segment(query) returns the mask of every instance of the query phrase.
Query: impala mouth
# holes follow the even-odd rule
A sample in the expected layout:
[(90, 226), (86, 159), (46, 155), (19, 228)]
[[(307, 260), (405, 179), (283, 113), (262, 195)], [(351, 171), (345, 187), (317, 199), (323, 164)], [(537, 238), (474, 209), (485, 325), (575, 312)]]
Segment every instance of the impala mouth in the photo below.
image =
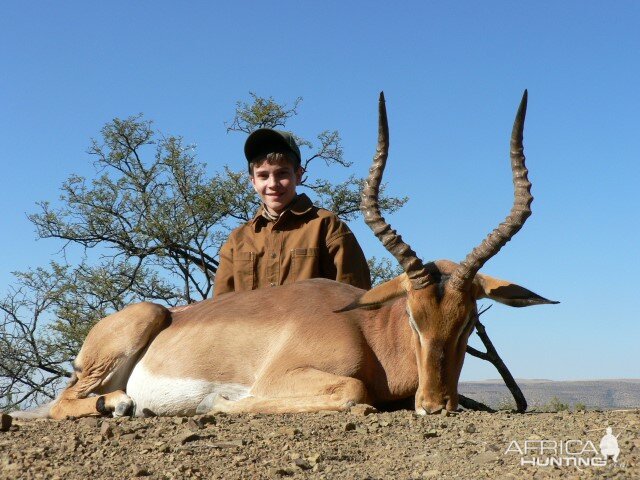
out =
[(443, 410), (444, 411), (450, 411), (444, 406), (439, 406), (435, 407), (428, 408), (422, 407), (417, 407), (415, 410), (416, 414), (421, 416), (434, 415), (441, 414)]

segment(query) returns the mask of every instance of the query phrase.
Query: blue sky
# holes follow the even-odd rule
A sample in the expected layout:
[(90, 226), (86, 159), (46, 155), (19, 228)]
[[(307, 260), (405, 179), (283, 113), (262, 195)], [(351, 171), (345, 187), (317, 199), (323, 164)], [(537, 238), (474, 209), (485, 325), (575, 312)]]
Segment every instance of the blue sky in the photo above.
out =
[[(36, 211), (36, 201), (57, 199), (59, 186), (72, 173), (91, 176), (94, 170), (85, 149), (108, 120), (143, 112), (163, 132), (184, 135), (213, 174), (226, 164), (243, 169), (242, 135), (226, 133), (224, 122), (231, 119), (237, 100), (249, 100), (249, 91), (284, 102), (303, 96), (300, 113), (288, 126), (310, 140), (322, 129), (338, 129), (354, 173), (365, 175), (375, 147), (377, 95), (381, 89), (386, 93), (391, 134), (391, 149), (387, 175), (390, 193), (410, 196), (410, 203), (388, 219), (425, 261), (442, 257), (459, 261), (507, 215), (512, 197), (507, 141), (522, 90), (529, 89), (529, 107), (525, 135), (525, 151), (534, 193), (533, 214), (523, 229), (482, 271), (518, 283), (562, 304), (518, 309), (495, 305), (484, 317), (485, 327), (516, 378), (578, 379), (640, 377), (638, 283), (640, 234), (637, 189), (639, 164), (640, 3), (632, 1), (442, 2), (330, 1), (224, 2), (106, 2), (14, 2), (4, 5), (0, 21), (0, 138), (4, 182), (0, 191), (0, 294), (13, 280), (10, 272), (48, 264), (62, 246), (51, 240), (38, 240), (26, 215)], [(360, 219), (351, 224), (368, 256), (385, 252)], [(461, 379), (496, 378), (495, 369), (483, 362), (468, 358)]]

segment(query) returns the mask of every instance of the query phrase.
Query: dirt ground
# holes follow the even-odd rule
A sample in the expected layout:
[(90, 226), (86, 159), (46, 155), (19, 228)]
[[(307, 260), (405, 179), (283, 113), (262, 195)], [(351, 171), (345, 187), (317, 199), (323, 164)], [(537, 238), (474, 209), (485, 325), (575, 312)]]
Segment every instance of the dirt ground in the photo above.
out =
[[(452, 415), (417, 416), (411, 411), (372, 413), (358, 405), (351, 412), (273, 415), (222, 415), (185, 418), (108, 419), (88, 418), (62, 421), (42, 420), (27, 422), (14, 420), (8, 431), (0, 432), (0, 479), (115, 479), (141, 477), (158, 479), (207, 478), (215, 479), (244, 478), (344, 478), (348, 479), (531, 478), (640, 478), (640, 409), (631, 411), (536, 413), (529, 414), (464, 412)], [(617, 464), (610, 458), (605, 466), (595, 466), (606, 427), (611, 427), (620, 451)], [(546, 461), (556, 465), (543, 466)]]

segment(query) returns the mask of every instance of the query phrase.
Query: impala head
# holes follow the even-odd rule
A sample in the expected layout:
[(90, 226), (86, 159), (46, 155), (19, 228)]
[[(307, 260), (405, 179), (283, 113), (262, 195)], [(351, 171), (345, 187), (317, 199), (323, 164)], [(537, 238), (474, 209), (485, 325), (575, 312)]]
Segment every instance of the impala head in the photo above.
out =
[(406, 296), (406, 308), (412, 330), (420, 383), (415, 398), (415, 409), (420, 414), (456, 409), (458, 405), (457, 385), (465, 354), (468, 338), (473, 329), (477, 315), (476, 300), (480, 298), (490, 298), (512, 306), (525, 306), (552, 302), (518, 285), (477, 273), (484, 263), (497, 253), (520, 229), (531, 213), (530, 206), (532, 200), (522, 143), (527, 96), (525, 91), (515, 119), (511, 140), (511, 163), (515, 190), (514, 203), (508, 217), (459, 264), (445, 260), (423, 263), (412, 250), (381, 216), (378, 201), (378, 193), (388, 153), (389, 139), (384, 94), (380, 94), (378, 147), (362, 195), (361, 208), (366, 222), (387, 249), (398, 261), (404, 270), (404, 274), (364, 294), (357, 302), (357, 306), (375, 306), (400, 296)]

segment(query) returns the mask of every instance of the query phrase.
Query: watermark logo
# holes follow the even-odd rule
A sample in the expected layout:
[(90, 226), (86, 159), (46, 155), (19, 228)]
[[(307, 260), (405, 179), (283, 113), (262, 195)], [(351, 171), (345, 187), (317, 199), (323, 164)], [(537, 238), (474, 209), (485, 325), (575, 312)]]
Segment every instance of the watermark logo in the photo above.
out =
[(586, 439), (564, 439), (560, 440), (550, 439), (536, 439), (512, 440), (503, 454), (508, 455), (520, 455), (520, 466), (551, 467), (576, 467), (580, 469), (584, 467), (604, 467), (612, 463), (617, 466), (625, 466), (618, 461), (620, 453), (618, 438), (621, 434), (622, 430), (615, 436), (611, 427), (607, 427), (590, 431), (606, 431), (605, 435), (599, 440), (598, 449), (592, 440)]
[(614, 437), (611, 427), (606, 427), (606, 434), (602, 438), (600, 442), (600, 447), (601, 453), (605, 461), (608, 456), (612, 456), (614, 463), (618, 463), (618, 458), (620, 451), (617, 439), (620, 433)]

